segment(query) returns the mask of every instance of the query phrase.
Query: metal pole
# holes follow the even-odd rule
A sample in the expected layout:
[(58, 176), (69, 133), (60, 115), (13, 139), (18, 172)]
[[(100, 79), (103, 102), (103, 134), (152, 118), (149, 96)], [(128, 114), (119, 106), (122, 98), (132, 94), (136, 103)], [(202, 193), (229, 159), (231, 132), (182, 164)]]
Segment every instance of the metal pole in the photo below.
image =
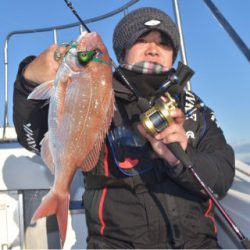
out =
[(128, 8), (125, 8), (124, 11), (124, 16), (128, 14)]
[(79, 27), (80, 33), (83, 33), (84, 30), (82, 25), (80, 23)]
[[(173, 4), (175, 16), (176, 21), (179, 32), (180, 38), (180, 49), (182, 62), (186, 65), (188, 65), (186, 56), (186, 52), (184, 42), (183, 33), (182, 29), (181, 18), (179, 8), (178, 0), (173, 0)], [(190, 90), (191, 90), (191, 83), (189, 80), (187, 83), (187, 89)]]
[(244, 55), (250, 63), (250, 50), (238, 34), (226, 19), (219, 10), (213, 3), (211, 0), (204, 0), (204, 2), (215, 17), (217, 21), (221, 24), (224, 29), (228, 34), (234, 42)]
[(6, 129), (9, 125), (8, 118), (8, 40), (7, 38), (5, 42), (4, 53), (4, 73), (5, 71), (4, 78), (4, 118), (3, 131), (3, 135), (2, 139), (5, 140), (6, 134)]
[(57, 44), (58, 43), (57, 34), (57, 29), (53, 29), (53, 35), (54, 43)]

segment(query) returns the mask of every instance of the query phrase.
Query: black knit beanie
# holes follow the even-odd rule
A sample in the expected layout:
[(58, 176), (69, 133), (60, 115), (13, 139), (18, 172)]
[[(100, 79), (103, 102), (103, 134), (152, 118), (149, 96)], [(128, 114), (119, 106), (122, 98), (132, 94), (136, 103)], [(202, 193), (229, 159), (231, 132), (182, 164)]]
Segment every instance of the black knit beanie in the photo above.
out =
[(151, 30), (156, 30), (160, 31), (164, 34), (171, 39), (173, 47), (173, 60), (174, 62), (178, 54), (179, 46), (179, 33), (176, 25), (168, 15), (164, 12), (158, 9), (150, 7), (144, 7), (132, 11), (128, 14), (122, 18), (115, 28), (113, 35), (113, 48), (116, 55), (118, 61), (120, 61), (123, 50), (131, 47), (141, 35)]

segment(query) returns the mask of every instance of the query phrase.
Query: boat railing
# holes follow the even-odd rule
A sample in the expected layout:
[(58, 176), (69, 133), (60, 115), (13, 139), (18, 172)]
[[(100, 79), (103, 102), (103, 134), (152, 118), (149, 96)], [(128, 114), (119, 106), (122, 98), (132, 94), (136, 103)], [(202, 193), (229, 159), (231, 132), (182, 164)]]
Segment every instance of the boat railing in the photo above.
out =
[[(9, 108), (8, 94), (9, 90), (8, 89), (8, 45), (11, 38), (17, 35), (21, 35), (35, 33), (48, 32), (52, 32), (53, 38), (54, 43), (57, 43), (58, 37), (58, 31), (61, 30), (72, 28), (79, 26), (79, 28), (81, 33), (84, 29), (80, 22), (68, 24), (67, 25), (55, 26), (45, 28), (35, 29), (20, 30), (11, 32), (6, 36), (4, 48), (4, 120), (3, 127), (0, 127), (0, 142), (3, 142), (16, 140), (16, 136), (14, 128), (9, 125), (8, 106)], [(207, 6), (218, 22), (222, 27), (228, 34), (232, 40), (240, 50), (249, 62), (250, 60), (250, 50), (241, 38), (236, 31), (230, 24), (222, 14), (218, 8), (213, 4), (212, 0), (203, 0), (204, 4)], [(181, 59), (184, 64), (188, 65), (186, 55), (183, 35), (181, 23), (181, 13), (180, 15), (178, 0), (172, 0), (173, 10), (174, 8), (175, 19), (179, 30), (180, 36), (180, 49)], [(83, 21), (87, 24), (103, 20), (115, 15), (121, 12), (127, 13), (129, 7), (140, 1), (141, 0), (131, 0), (119, 8), (114, 10), (103, 15), (88, 19)], [(191, 89), (191, 84), (189, 81), (186, 88)]]
[[(53, 42), (56, 43), (58, 42), (58, 31), (72, 28), (79, 27), (79, 32), (85, 31), (80, 22), (76, 22), (70, 24), (57, 26), (53, 26), (44, 28), (33, 29), (19, 30), (11, 32), (6, 36), (4, 46), (4, 89), (4, 116), (3, 127), (0, 127), (0, 142), (16, 141), (16, 136), (15, 129), (10, 125), (9, 118), (9, 112), (8, 110), (9, 106), (9, 102), (8, 93), (9, 95), (8, 81), (9, 67), (8, 69), (9, 61), (9, 43), (12, 38), (18, 35), (22, 35), (29, 34), (45, 32), (51, 32), (52, 34)], [(126, 15), (129, 7), (140, 1), (141, 0), (130, 0), (125, 4), (118, 8), (105, 14), (101, 15), (89, 19), (83, 20), (87, 24), (97, 22), (111, 17), (116, 15), (122, 12)]]

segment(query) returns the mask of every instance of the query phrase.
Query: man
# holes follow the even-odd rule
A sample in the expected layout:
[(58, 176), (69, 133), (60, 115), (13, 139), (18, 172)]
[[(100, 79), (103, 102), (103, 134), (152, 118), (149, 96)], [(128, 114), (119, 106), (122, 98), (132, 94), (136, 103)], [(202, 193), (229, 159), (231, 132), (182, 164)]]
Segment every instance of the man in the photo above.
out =
[[(86, 181), (85, 185), (86, 189), (83, 198), (88, 229), (88, 248), (218, 248), (217, 237), (217, 230), (214, 218), (213, 204), (190, 174), (189, 170), (178, 160), (168, 148), (168, 144), (174, 142), (179, 144), (193, 163), (193, 167), (204, 181), (219, 197), (223, 197), (231, 186), (234, 176), (234, 153), (224, 138), (222, 130), (217, 126), (213, 112), (207, 107), (194, 109), (195, 105), (202, 102), (195, 94), (185, 90), (178, 96), (180, 107), (171, 112), (174, 122), (155, 135), (150, 135), (140, 121), (139, 116), (143, 112), (140, 104), (132, 91), (118, 72), (114, 72), (114, 86), (116, 101), (116, 110), (110, 130), (100, 155), (99, 161), (96, 167), (85, 175)], [(176, 26), (170, 18), (163, 11), (153, 8), (141, 8), (131, 12), (122, 19), (116, 27), (113, 36), (113, 45), (115, 53), (120, 64), (119, 69), (136, 90), (142, 98), (150, 98), (170, 75), (172, 66), (177, 56), (179, 47), (179, 35)], [(48, 105), (42, 101), (26, 100), (27, 95), (33, 90), (36, 85), (54, 78), (58, 67), (58, 62), (53, 58), (57, 46), (53, 45), (39, 56), (26, 58), (20, 65), (14, 91), (14, 121), (19, 141), (27, 149), (39, 152), (39, 143), (47, 129), (47, 119)], [(26, 140), (23, 125), (28, 123), (34, 135), (34, 144), (32, 149)], [(60, 53), (65, 52), (62, 47)]]

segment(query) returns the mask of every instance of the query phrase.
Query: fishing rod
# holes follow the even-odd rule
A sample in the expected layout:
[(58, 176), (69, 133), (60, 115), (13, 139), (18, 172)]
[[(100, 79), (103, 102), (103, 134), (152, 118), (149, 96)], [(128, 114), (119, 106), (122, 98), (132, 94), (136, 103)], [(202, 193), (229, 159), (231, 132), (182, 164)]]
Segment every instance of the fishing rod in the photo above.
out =
[[(179, 143), (170, 143), (168, 146), (169, 148), (172, 152), (191, 173), (192, 175), (197, 181), (203, 189), (207, 195), (213, 202), (214, 204), (233, 230), (240, 240), (240, 241), (245, 249), (250, 249), (250, 242), (237, 226), (230, 216), (228, 214), (220, 203), (215, 196), (214, 193), (211, 188), (207, 186), (196, 172), (193, 167), (193, 163), (191, 161), (189, 157), (181, 147)], [(118, 67), (113, 61), (110, 57), (112, 64), (116, 71), (117, 71), (128, 86), (135, 95), (138, 100), (140, 97), (139, 93), (137, 91), (130, 83)], [(64, 0), (67, 5), (80, 22), (87, 32), (91, 32), (90, 30), (78, 14), (69, 0)]]
[(185, 152), (181, 147), (180, 144), (175, 143), (177, 144), (174, 145), (178, 147), (179, 154), (178, 155), (173, 152), (178, 159), (179, 156), (179, 159), (186, 167), (190, 171), (192, 175), (198, 182), (201, 186), (205, 192), (213, 202), (224, 218), (228, 223), (238, 237), (242, 245), (245, 249), (250, 249), (250, 243), (249, 239), (245, 236), (237, 226), (233, 220), (225, 210), (221, 204), (217, 199), (214, 194), (213, 190), (208, 186), (207, 186), (196, 172), (193, 167), (193, 165), (187, 154)]

